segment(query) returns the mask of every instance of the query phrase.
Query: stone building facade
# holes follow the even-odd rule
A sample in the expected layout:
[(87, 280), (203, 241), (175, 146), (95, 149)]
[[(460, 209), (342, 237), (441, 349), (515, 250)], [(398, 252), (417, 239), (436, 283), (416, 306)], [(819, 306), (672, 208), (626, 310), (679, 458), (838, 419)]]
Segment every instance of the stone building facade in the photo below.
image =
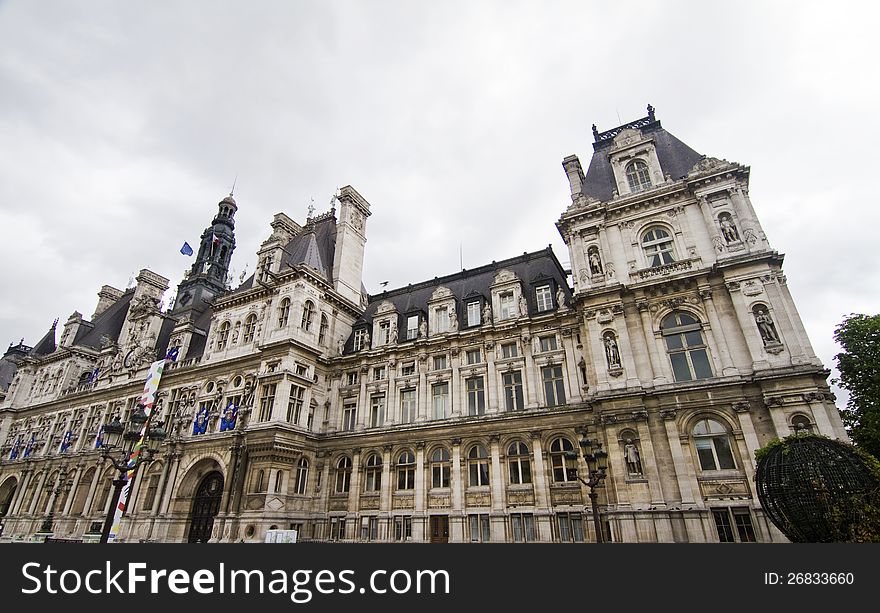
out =
[(9, 347), (2, 371), (8, 383), (0, 408), (0, 509), (4, 540), (32, 539), (50, 529), (55, 538), (94, 539), (111, 504), (113, 469), (100, 457), (101, 426), (134, 410), (150, 363), (176, 347), (179, 357), (165, 366), (153, 418), (169, 433), (159, 456), (138, 469), (118, 539), (128, 541), (262, 541), (269, 529), (297, 529), (302, 541), (595, 541), (587, 489), (576, 476), (589, 474), (579, 441), (600, 441), (607, 452), (607, 476), (597, 489), (602, 531), (610, 541), (635, 542), (784, 541), (761, 512), (754, 486), (754, 451), (775, 437), (787, 436), (798, 425), (838, 439), (846, 436), (826, 380), (828, 374), (812, 349), (782, 273), (782, 256), (771, 247), (750, 200), (748, 167), (698, 154), (663, 128), (649, 106), (647, 117), (595, 135), (588, 172), (574, 155), (563, 160), (572, 198), (556, 224), (570, 251), (571, 270), (564, 270), (550, 248), (370, 296), (361, 283), (369, 203), (350, 186), (339, 191), (330, 211), (299, 223), (279, 212), (258, 252), (257, 272), (235, 289), (228, 289), (237, 205), (231, 196), (222, 200), (170, 309), (158, 306), (169, 280), (144, 269), (126, 292), (105, 285), (89, 321), (76, 311), (64, 324), (57, 347), (55, 325), (38, 345)]

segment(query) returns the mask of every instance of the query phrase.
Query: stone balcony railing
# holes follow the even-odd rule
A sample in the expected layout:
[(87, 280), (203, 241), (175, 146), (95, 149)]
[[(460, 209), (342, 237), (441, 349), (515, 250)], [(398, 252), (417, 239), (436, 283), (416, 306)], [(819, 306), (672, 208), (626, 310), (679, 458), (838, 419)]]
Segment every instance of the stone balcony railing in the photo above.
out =
[(698, 257), (657, 266), (643, 269), (631, 272), (630, 277), (636, 281), (645, 281), (667, 276), (686, 271), (692, 270), (699, 261)]

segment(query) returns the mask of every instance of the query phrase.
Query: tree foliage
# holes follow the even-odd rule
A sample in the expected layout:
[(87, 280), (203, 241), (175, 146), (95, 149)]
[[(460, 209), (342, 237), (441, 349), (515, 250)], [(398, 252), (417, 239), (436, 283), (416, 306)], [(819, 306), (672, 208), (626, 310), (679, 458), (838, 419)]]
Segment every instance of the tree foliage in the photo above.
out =
[(845, 318), (835, 330), (834, 337), (844, 351), (835, 356), (840, 377), (836, 382), (840, 387), (848, 391), (850, 395), (846, 410), (842, 414), (842, 418), (853, 441), (861, 448), (875, 457), (880, 457), (880, 315), (869, 316), (853, 314)]

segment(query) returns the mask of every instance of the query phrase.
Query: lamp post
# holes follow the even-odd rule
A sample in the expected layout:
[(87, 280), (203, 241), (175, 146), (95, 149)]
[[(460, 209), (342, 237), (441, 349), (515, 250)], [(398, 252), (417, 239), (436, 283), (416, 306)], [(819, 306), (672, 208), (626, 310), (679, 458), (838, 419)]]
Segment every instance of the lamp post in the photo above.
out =
[[(108, 542), (121, 491), (127, 481), (127, 471), (136, 469), (141, 463), (151, 460), (158, 449), (149, 446), (149, 443), (159, 444), (167, 437), (164, 429), (159, 425), (151, 427), (143, 405), (139, 403), (130, 416), (127, 424), (123, 425), (117, 415), (112, 422), (104, 427), (104, 441), (101, 447), (102, 457), (110, 461), (119, 474), (111, 483), (114, 487), (111, 504), (107, 512), (100, 542), (104, 544)], [(136, 442), (141, 438), (141, 432), (146, 428), (145, 445), (140, 448), (133, 465), (129, 466)]]
[(72, 486), (73, 479), (70, 478), (66, 468), (62, 467), (59, 472), (59, 476), (56, 483), (49, 487), (49, 492), (53, 495), (51, 507), (48, 514), (41, 525), (40, 532), (47, 533), (52, 533), (53, 529), (54, 515), (59, 497)]
[[(598, 439), (592, 440), (585, 437), (579, 441), (583, 456), (587, 463), (589, 473), (589, 477), (585, 479), (577, 474), (577, 468), (569, 469), (569, 477), (576, 479), (589, 488), (589, 497), (591, 505), (597, 544), (603, 542), (602, 529), (598, 506), (598, 494), (595, 489), (600, 486), (606, 477), (607, 467), (604, 462), (608, 455), (602, 448), (602, 444)], [(577, 452), (572, 451), (565, 454), (570, 459), (577, 459)]]

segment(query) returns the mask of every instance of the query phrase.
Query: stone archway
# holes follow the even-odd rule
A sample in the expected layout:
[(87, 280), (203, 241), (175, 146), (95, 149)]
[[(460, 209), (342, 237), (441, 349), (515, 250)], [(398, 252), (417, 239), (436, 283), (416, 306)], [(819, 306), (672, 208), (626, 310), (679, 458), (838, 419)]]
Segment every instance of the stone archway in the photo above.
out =
[(7, 515), (11, 509), (11, 505), (17, 490), (18, 482), (15, 477), (7, 478), (0, 487), (0, 518), (1, 518)]
[(187, 541), (191, 543), (208, 542), (212, 534), (214, 519), (219, 511), (223, 492), (224, 477), (219, 471), (212, 471), (202, 478), (195, 492), (190, 517)]

